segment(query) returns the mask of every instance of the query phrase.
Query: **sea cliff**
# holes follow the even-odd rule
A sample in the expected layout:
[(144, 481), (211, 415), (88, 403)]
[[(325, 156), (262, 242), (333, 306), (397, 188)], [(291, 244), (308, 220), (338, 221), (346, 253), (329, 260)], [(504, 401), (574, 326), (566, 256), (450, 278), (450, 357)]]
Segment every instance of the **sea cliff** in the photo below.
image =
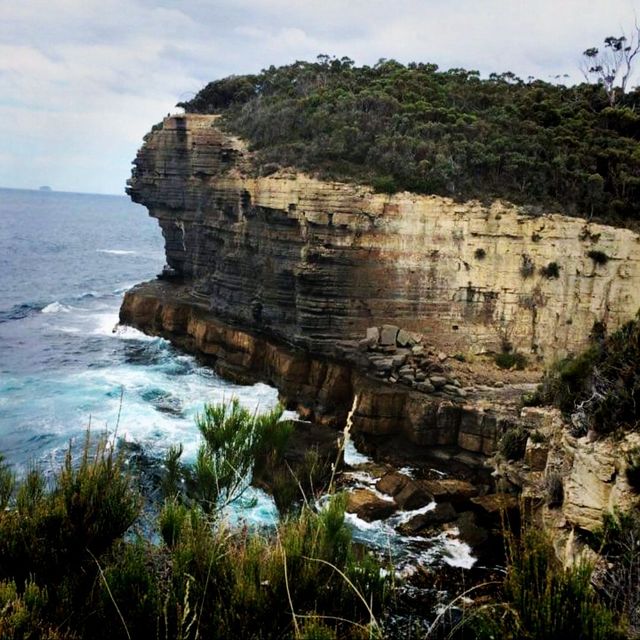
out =
[(240, 380), (261, 379), (277, 385), (285, 402), (316, 421), (341, 425), (357, 395), (354, 429), (373, 435), (402, 435), (419, 445), (453, 445), (474, 453), (491, 454), (503, 430), (517, 419), (517, 401), (527, 384), (492, 387), (501, 375), (484, 355), (506, 351), (525, 353), (534, 371), (506, 381), (526, 384), (540, 377), (535, 367), (585, 346), (596, 322), (612, 330), (631, 317), (640, 305), (640, 237), (631, 231), (552, 213), (534, 215), (508, 203), (455, 202), (444, 197), (377, 193), (367, 186), (319, 180), (305, 174), (281, 170), (269, 175), (257, 175), (247, 145), (221, 130), (218, 116), (189, 114), (168, 117), (148, 135), (137, 157), (127, 192), (159, 221), (165, 239), (169, 278), (137, 286), (125, 295), (120, 321), (163, 336), (209, 359), (222, 373)]

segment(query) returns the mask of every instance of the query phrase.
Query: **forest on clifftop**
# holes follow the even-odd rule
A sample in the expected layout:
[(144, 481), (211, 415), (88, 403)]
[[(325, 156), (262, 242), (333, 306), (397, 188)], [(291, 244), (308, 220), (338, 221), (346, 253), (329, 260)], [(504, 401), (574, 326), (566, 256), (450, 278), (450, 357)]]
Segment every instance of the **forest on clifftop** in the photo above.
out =
[(440, 71), (436, 65), (383, 60), (372, 66), (357, 67), (350, 59), (319, 56), (317, 62), (299, 62), (279, 67), (272, 66), (255, 75), (232, 76), (209, 83), (193, 99), (177, 104), (190, 113), (222, 113), (226, 128), (247, 140), (256, 154), (257, 169), (265, 176), (280, 167), (293, 167), (328, 179), (353, 180), (370, 184), (378, 191), (390, 193), (404, 190), (452, 197), (459, 200), (500, 198), (531, 207), (556, 208), (566, 213), (623, 225), (635, 224), (640, 216), (640, 88), (621, 95), (612, 107), (603, 85), (586, 83), (568, 87), (531, 78), (525, 81), (508, 72), (481, 78), (479, 72), (460, 69)]

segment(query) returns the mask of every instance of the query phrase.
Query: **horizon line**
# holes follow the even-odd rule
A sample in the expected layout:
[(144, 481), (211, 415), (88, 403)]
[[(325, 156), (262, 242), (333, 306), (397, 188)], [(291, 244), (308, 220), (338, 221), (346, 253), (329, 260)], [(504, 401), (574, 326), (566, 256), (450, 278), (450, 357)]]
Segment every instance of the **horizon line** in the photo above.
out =
[(41, 193), (57, 193), (77, 195), (92, 195), (105, 196), (128, 197), (124, 190), (122, 193), (90, 192), (75, 191), (56, 189), (52, 188), (48, 189), (42, 189), (38, 187), (9, 187), (0, 185), (0, 189), (8, 190), (31, 191)]

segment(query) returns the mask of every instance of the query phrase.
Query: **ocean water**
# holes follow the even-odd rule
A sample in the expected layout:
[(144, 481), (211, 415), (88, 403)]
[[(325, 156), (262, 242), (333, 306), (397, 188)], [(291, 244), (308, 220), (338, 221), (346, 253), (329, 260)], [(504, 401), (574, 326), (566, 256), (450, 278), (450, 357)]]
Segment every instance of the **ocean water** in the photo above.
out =
[[(193, 459), (200, 440), (193, 420), (205, 403), (238, 397), (248, 408), (268, 409), (277, 402), (277, 390), (263, 384), (241, 386), (225, 381), (191, 357), (179, 352), (163, 339), (148, 337), (133, 328), (117, 327), (118, 313), (123, 294), (132, 285), (155, 276), (164, 264), (163, 236), (155, 220), (148, 217), (145, 209), (125, 197), (0, 189), (0, 451), (19, 474), (35, 463), (47, 473), (59, 466), (71, 441), (83, 438), (89, 425), (93, 433), (105, 431), (141, 445), (148, 455), (160, 457), (172, 443), (184, 443), (186, 460)], [(253, 492), (246, 516), (260, 522), (274, 521), (275, 507), (264, 494)]]

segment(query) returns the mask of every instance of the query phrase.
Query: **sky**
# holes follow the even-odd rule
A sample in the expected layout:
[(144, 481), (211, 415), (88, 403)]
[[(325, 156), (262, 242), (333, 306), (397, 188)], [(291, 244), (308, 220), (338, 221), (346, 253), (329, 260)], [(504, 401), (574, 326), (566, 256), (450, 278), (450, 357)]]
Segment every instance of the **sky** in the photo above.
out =
[(358, 64), (374, 64), (381, 58), (435, 63), (442, 69), (460, 67), (479, 70), (483, 75), (510, 70), (525, 79), (531, 76), (551, 81), (557, 75), (569, 74), (565, 82), (581, 81), (580, 52), (602, 43), (604, 37), (632, 31), (636, 16), (640, 19), (640, 0), (165, 0), (0, 0), (0, 187), (35, 188), (46, 184), (57, 190), (97, 193), (122, 194), (143, 135), (181, 100), (191, 98), (205, 83), (228, 75), (256, 72), (265, 67), (316, 58), (317, 54), (348, 56)]

